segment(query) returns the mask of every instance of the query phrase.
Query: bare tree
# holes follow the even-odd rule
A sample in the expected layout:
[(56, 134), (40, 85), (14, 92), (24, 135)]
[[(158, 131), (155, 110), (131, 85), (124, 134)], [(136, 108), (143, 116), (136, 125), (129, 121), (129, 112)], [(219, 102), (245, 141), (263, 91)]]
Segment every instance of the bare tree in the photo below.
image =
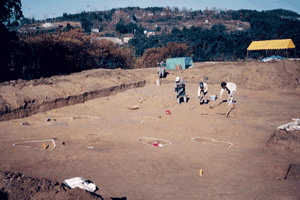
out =
[(174, 9), (175, 13), (181, 12), (180, 11), (178, 7), (174, 7)]
[(43, 16), (43, 18), (45, 21), (48, 17), (49, 16), (45, 13)]
[(215, 12), (217, 12), (217, 8), (215, 6), (211, 9)]

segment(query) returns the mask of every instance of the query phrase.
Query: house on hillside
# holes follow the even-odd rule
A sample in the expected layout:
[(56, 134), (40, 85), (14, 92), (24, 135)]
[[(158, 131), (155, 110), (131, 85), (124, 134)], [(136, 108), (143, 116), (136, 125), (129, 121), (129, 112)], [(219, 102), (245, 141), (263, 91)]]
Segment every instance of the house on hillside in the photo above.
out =
[(45, 23), (41, 26), (44, 28), (53, 28), (55, 26), (53, 24), (46, 22), (48, 23)]
[(151, 35), (155, 36), (155, 30), (144, 30), (144, 34), (148, 37), (152, 36)]
[(124, 37), (123, 40), (124, 43), (128, 43), (129, 41), (130, 40), (134, 37)]
[(92, 30), (91, 28), (91, 33), (99, 33), (99, 29), (97, 28), (93, 28)]

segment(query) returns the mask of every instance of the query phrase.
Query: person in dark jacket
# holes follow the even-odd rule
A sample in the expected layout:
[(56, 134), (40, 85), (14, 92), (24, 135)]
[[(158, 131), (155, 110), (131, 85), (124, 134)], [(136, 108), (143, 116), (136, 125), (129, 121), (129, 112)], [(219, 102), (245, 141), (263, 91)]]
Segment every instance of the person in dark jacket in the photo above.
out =
[(165, 69), (166, 63), (164, 62), (163, 61), (161, 58), (159, 63), (157, 63), (159, 67), (158, 68), (157, 73), (159, 74), (159, 78), (165, 78)]
[(179, 77), (176, 77), (175, 82), (175, 91), (177, 94), (176, 98), (177, 98), (178, 105), (180, 104), (180, 100), (182, 96), (183, 98), (185, 103), (187, 103), (187, 99), (185, 89), (185, 83), (183, 79)]

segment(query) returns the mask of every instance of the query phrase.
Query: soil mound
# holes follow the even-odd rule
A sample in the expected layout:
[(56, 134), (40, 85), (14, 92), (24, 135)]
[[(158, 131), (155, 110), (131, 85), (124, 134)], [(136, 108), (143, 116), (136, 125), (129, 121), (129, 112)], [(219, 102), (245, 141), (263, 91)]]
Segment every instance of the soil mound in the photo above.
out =
[[(38, 179), (29, 177), (20, 173), (1, 171), (0, 169), (0, 200), (12, 200), (27, 199), (36, 200), (47, 199), (51, 200), (62, 199), (67, 200), (80, 199), (85, 200), (104, 199), (99, 195), (94, 195), (84, 190), (78, 188), (70, 189), (66, 185), (53, 181), (46, 179)], [(108, 200), (112, 198), (104, 198)]]
[(209, 78), (205, 83), (212, 84), (219, 84), (223, 81), (228, 82), (233, 82), (248, 89), (257, 90), (261, 90), (278, 89), (276, 88), (285, 89), (295, 89), (300, 86), (298, 81), (296, 80), (300, 75), (300, 62), (296, 60), (281, 60), (283, 61), (261, 62), (226, 62), (204, 63), (195, 63), (194, 65), (195, 67), (190, 71), (197, 69), (202, 69), (197, 71), (196, 71), (189, 77), (185, 78), (186, 81), (193, 78), (201, 81), (204, 76)]
[(296, 130), (292, 131), (280, 130), (276, 130), (270, 137), (267, 143), (267, 146), (272, 147), (277, 147), (283, 149), (288, 149), (292, 150), (296, 152), (300, 152), (300, 131)]

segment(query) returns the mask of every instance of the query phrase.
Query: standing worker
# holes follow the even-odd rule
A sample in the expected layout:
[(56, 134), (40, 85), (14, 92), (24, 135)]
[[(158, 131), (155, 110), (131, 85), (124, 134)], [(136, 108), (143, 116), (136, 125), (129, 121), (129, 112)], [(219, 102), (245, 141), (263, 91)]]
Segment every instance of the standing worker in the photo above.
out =
[(199, 83), (198, 94), (198, 99), (200, 99), (200, 104), (201, 104), (203, 100), (206, 104), (208, 101), (206, 97), (205, 97), (207, 93), (208, 89), (208, 87), (206, 83), (201, 82)]
[(165, 70), (166, 62), (165, 64), (161, 58), (159, 63), (157, 63), (159, 66), (157, 72), (159, 74), (159, 78), (164, 78), (165, 76)]
[(228, 101), (227, 99), (228, 105), (231, 105), (233, 100), (233, 95), (235, 91), (236, 93), (236, 84), (232, 82), (222, 82), (221, 85), (222, 88), (220, 94), (220, 100), (225, 89), (227, 90), (228, 94)]
[(180, 98), (182, 97), (184, 98), (184, 102), (187, 103), (187, 99), (185, 91), (185, 83), (183, 79), (179, 77), (176, 77), (175, 82), (175, 91), (177, 94), (176, 99), (177, 97), (178, 106), (180, 103)]

